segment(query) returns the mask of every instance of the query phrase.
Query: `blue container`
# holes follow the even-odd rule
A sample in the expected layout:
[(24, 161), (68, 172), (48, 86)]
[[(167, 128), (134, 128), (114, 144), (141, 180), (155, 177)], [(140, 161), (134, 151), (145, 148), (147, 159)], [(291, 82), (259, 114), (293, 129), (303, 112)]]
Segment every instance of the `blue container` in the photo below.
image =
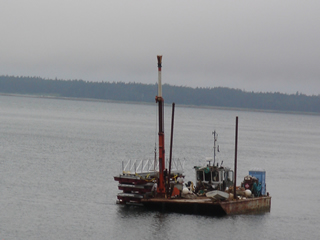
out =
[(262, 169), (253, 169), (249, 171), (249, 175), (251, 175), (253, 177), (257, 178), (259, 183), (261, 183), (262, 188), (261, 189), (261, 193), (262, 195), (266, 195), (266, 171)]

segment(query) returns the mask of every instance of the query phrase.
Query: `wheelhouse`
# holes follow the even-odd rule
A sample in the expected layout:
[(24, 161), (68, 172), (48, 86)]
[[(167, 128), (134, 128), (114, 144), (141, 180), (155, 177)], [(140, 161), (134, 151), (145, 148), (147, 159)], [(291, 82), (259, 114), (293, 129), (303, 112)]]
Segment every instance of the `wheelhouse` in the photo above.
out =
[(195, 167), (196, 173), (196, 178), (197, 182), (201, 182), (207, 185), (207, 184), (212, 186), (212, 188), (220, 190), (224, 190), (228, 187), (232, 186), (233, 184), (233, 178), (234, 174), (232, 170), (230, 168), (224, 167), (220, 167), (220, 168), (212, 166), (208, 166), (206, 167)]

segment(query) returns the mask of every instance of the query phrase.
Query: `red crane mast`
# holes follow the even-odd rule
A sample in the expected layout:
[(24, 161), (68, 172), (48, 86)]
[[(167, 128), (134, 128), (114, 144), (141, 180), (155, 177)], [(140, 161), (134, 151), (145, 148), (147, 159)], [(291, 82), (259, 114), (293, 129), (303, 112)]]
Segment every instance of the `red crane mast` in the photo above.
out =
[(162, 55), (158, 55), (157, 57), (158, 63), (158, 94), (156, 97), (156, 101), (158, 104), (159, 125), (159, 130), (158, 134), (159, 138), (159, 179), (157, 191), (158, 194), (163, 195), (165, 194), (165, 181), (164, 176), (165, 162), (165, 158), (164, 129), (164, 109), (163, 111), (164, 104), (164, 100), (162, 97), (162, 92), (161, 75), (162, 59)]

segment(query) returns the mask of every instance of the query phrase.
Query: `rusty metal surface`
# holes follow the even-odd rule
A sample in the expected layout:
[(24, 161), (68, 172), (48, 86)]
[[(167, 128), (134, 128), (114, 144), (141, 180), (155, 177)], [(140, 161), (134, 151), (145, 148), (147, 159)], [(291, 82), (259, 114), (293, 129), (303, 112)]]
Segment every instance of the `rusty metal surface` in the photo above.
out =
[(271, 206), (271, 197), (269, 196), (265, 196), (267, 197), (250, 198), (243, 200), (238, 200), (223, 202), (220, 203), (222, 208), (223, 208), (227, 215), (243, 214), (252, 213), (266, 212), (270, 212)]

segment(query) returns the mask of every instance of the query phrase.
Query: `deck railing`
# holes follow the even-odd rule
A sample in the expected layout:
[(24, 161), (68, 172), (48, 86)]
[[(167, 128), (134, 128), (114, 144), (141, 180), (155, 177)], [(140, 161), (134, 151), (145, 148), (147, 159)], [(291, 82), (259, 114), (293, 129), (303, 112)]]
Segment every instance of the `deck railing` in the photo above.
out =
[[(126, 174), (130, 175), (137, 174), (141, 175), (145, 174), (149, 174), (154, 172), (158, 172), (159, 168), (159, 161), (157, 160), (153, 160), (147, 159), (149, 160), (130, 160), (127, 162), (122, 161), (121, 170), (122, 174)], [(172, 159), (171, 170), (171, 172), (182, 173), (184, 169), (184, 165), (185, 159), (181, 160), (179, 159)], [(170, 160), (166, 159), (166, 168), (168, 169), (169, 165), (169, 161)]]

